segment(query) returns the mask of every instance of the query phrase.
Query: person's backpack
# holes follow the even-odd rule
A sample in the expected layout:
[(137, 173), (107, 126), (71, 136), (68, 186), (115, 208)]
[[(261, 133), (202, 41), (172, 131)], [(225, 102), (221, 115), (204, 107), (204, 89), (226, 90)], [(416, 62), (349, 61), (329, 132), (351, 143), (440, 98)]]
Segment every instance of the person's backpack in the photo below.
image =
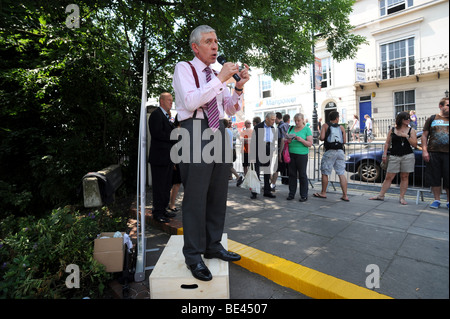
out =
[(326, 132), (325, 137), (324, 144), (325, 150), (336, 149), (344, 149), (343, 136), (343, 134), (340, 125), (337, 123), (326, 123), (328, 124), (328, 128)]

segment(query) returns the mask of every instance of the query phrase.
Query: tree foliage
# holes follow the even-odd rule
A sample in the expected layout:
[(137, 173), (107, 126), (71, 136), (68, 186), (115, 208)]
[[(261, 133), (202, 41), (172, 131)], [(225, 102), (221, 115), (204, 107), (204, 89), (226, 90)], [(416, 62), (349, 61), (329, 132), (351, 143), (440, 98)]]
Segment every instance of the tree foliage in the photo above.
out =
[[(28, 298), (39, 299), (82, 298), (87, 296), (91, 298), (101, 298), (106, 287), (106, 282), (112, 278), (111, 273), (106, 273), (105, 268), (93, 258), (93, 241), (100, 232), (114, 232), (118, 229), (123, 229), (126, 223), (126, 219), (105, 208), (93, 211), (88, 214), (82, 214), (71, 207), (67, 206), (55, 210), (40, 219), (33, 216), (19, 217), (9, 216), (0, 221), (0, 299), (23, 299)], [(79, 288), (71, 289), (66, 286), (67, 273), (65, 268), (72, 263), (80, 267), (80, 283)]]
[(28, 0), (22, 1), (2, 0), (0, 7), (0, 160), (0, 215), (9, 212), (34, 213), (75, 200), (77, 187), (85, 173), (122, 161), (126, 179), (133, 187), (136, 173), (137, 142), (142, 77), (143, 53), (145, 44), (149, 44), (148, 94), (155, 97), (164, 91), (171, 91), (171, 76), (176, 62), (191, 59), (192, 53), (188, 43), (191, 30), (201, 24), (208, 24), (216, 30), (220, 43), (219, 50), (231, 61), (247, 62), (251, 67), (261, 67), (275, 79), (288, 82), (297, 71), (312, 62), (311, 48), (318, 35), (326, 40), (328, 51), (339, 61), (353, 56), (364, 39), (349, 32), (352, 28), (348, 18), (354, 0), (270, 0), (266, 1), (244, 0), (80, 0), (76, 2), (80, 10), (80, 28), (68, 28), (66, 8), (70, 1), (50, 0), (40, 1)]

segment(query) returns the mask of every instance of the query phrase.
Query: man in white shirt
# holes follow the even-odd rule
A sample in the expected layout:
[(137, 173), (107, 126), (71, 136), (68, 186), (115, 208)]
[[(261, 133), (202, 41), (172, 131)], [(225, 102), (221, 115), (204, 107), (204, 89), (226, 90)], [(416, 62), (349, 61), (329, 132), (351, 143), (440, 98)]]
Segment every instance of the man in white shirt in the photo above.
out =
[[(240, 72), (237, 64), (229, 62), (224, 63), (220, 72), (216, 73), (210, 69), (210, 65), (216, 62), (218, 54), (218, 42), (215, 30), (208, 26), (199, 26), (191, 33), (190, 44), (196, 58), (189, 62), (180, 62), (176, 65), (173, 77), (173, 84), (177, 113), (182, 129), (186, 129), (190, 135), (187, 148), (191, 157), (187, 160), (183, 158), (179, 165), (181, 177), (184, 188), (184, 194), (182, 208), (184, 243), (183, 252), (186, 262), (194, 277), (200, 280), (207, 281), (212, 279), (212, 275), (201, 258), (201, 253), (206, 258), (217, 258), (227, 261), (235, 261), (240, 259), (239, 255), (225, 250), (220, 243), (224, 226), (229, 174), (232, 163), (215, 159), (211, 162), (199, 157), (198, 151), (202, 154), (205, 146), (220, 138), (223, 154), (230, 144), (225, 140), (226, 136), (223, 121), (225, 114), (233, 115), (242, 108), (243, 85), (249, 80), (248, 65)], [(239, 74), (240, 80), (236, 84), (232, 96), (224, 83), (235, 74)]]
[(373, 126), (372, 121), (369, 115), (367, 114), (363, 117), (367, 120), (365, 122), (365, 126), (367, 137), (367, 142), (369, 142), (370, 143), (373, 139)]

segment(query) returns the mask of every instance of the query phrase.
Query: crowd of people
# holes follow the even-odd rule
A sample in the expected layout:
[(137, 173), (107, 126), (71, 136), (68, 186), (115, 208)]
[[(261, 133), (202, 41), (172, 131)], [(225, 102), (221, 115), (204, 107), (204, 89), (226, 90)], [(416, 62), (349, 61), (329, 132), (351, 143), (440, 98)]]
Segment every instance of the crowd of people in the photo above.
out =
[[(255, 129), (262, 128), (269, 130), (277, 130), (278, 146), (276, 150), (270, 148), (270, 142), (275, 143), (270, 138), (270, 134), (264, 134), (264, 145), (267, 145), (267, 155), (277, 151), (277, 170), (271, 173), (268, 168), (263, 175), (264, 179), (263, 196), (273, 198), (278, 177), (282, 178), (280, 183), (287, 185), (289, 190), (287, 200), (295, 199), (298, 184), (300, 203), (308, 200), (308, 183), (307, 168), (310, 148), (313, 144), (312, 131), (302, 113), (295, 114), (293, 126), (289, 114), (271, 113), (266, 116), (263, 122), (260, 117), (254, 117), (252, 121), (245, 119), (244, 126), (240, 132), (235, 128), (230, 120), (224, 119), (224, 125), (230, 141), (230, 146), (233, 152), (233, 163), (238, 157), (236, 151), (236, 145), (241, 144), (243, 174), (239, 174), (232, 165), (230, 169), (229, 180), (234, 176), (238, 187), (242, 184), (250, 166), (249, 155), (252, 136), (256, 141), (258, 135), (253, 133)], [(414, 172), (415, 160), (413, 148), (418, 146), (417, 130), (417, 118), (414, 111), (398, 113), (395, 120), (395, 126), (390, 129), (385, 142), (382, 156), (383, 166), (386, 170), (386, 175), (378, 195), (368, 199), (383, 201), (395, 177), (399, 174), (400, 178), (400, 192), (399, 201), (402, 205), (406, 205), (405, 195), (408, 187), (409, 175)], [(341, 200), (349, 201), (347, 194), (347, 181), (345, 175), (344, 145), (346, 141), (345, 130), (339, 124), (339, 114), (332, 111), (329, 115), (329, 122), (319, 126), (320, 140), (324, 142), (325, 153), (322, 158), (321, 168), (322, 176), (322, 191), (312, 195), (318, 198), (326, 198), (326, 191), (328, 183), (328, 177), (334, 168), (339, 178), (343, 194)], [(445, 174), (446, 162), (441, 163), (441, 153), (445, 153), (446, 148), (435, 144), (441, 143), (444, 138), (435, 136), (437, 129), (442, 130), (445, 125), (431, 124), (446, 117), (445, 98), (440, 102), (441, 112), (429, 118), (424, 127), (424, 159), (428, 167), (438, 167), (434, 170), (427, 169), (431, 172), (425, 176), (430, 181), (435, 199), (431, 206), (433, 208), (440, 206), (440, 197), (441, 191), (439, 182), (433, 182), (433, 174), (437, 174), (442, 170)], [(171, 188), (167, 193), (168, 186), (161, 185), (161, 180), (168, 180), (159, 177), (160, 173), (167, 174), (167, 170), (158, 169), (155, 175), (156, 190), (153, 195), (156, 200), (154, 204), (154, 218), (159, 221), (166, 222), (179, 210), (174, 204), (181, 184), (181, 179), (178, 164), (174, 164), (172, 169)], [(169, 93), (163, 93), (160, 98), (161, 111), (170, 114), (172, 99)], [(359, 141), (360, 124), (358, 116), (354, 114), (354, 121), (350, 130), (352, 134), (352, 139)], [(339, 142), (330, 143), (329, 131), (333, 126), (338, 128), (338, 136), (331, 137)], [(270, 164), (266, 162), (255, 161), (255, 170), (260, 171), (262, 167), (266, 167)], [(159, 204), (158, 189), (166, 189), (163, 204)], [(153, 123), (149, 123), (152, 131), (156, 130), (158, 135), (165, 131)], [(366, 115), (366, 128), (370, 131), (372, 126), (370, 116)], [(282, 155), (286, 147), (289, 154), (289, 163)], [(159, 214), (166, 204), (168, 208), (163, 214)], [(257, 194), (252, 191), (251, 198), (256, 200)], [(444, 189), (448, 190), (448, 182), (444, 180)], [(429, 151), (438, 153), (431, 157)], [(426, 146), (431, 138), (430, 149)], [(172, 126), (177, 127), (177, 121)]]
[[(160, 106), (149, 117), (149, 128), (151, 137), (149, 161), (151, 167), (153, 196), (153, 218), (158, 222), (164, 223), (175, 217), (178, 209), (175, 204), (179, 189), (183, 184), (182, 217), (184, 233), (183, 252), (187, 266), (195, 278), (205, 281), (212, 280), (212, 275), (201, 258), (216, 258), (226, 261), (236, 261), (241, 258), (238, 254), (225, 250), (221, 243), (225, 217), (229, 180), (233, 174), (239, 187), (251, 169), (255, 170), (258, 177), (263, 173), (263, 197), (275, 198), (276, 181), (281, 175), (281, 182), (289, 187), (288, 200), (293, 200), (299, 190), (299, 202), (308, 201), (308, 183), (307, 168), (310, 149), (313, 144), (313, 135), (309, 122), (302, 113), (294, 114), (292, 125), (289, 114), (268, 112), (263, 120), (256, 116), (252, 122), (245, 120), (245, 128), (237, 134), (227, 119), (242, 108), (242, 96), (245, 83), (249, 80), (248, 65), (242, 67), (230, 62), (225, 62), (220, 72), (216, 72), (209, 67), (217, 60), (218, 42), (215, 30), (208, 26), (199, 26), (191, 32), (190, 45), (194, 55), (194, 60), (180, 62), (176, 65), (172, 83), (176, 97), (177, 113), (175, 121), (171, 121), (172, 94), (165, 92), (160, 95)], [(370, 200), (383, 200), (396, 174), (400, 173), (400, 204), (407, 205), (404, 197), (408, 183), (408, 176), (414, 169), (414, 156), (411, 148), (417, 145), (417, 119), (414, 113), (400, 112), (396, 118), (396, 125), (388, 134), (383, 153), (383, 162), (387, 167), (387, 174), (379, 194)], [(449, 99), (444, 97), (439, 103), (440, 112), (428, 118), (423, 129), (422, 141), (423, 159), (426, 163), (426, 176), (435, 198), (430, 208), (440, 207), (441, 182), (447, 193), (447, 205), (448, 209), (449, 147), (448, 115)], [(347, 142), (345, 128), (339, 124), (339, 112), (331, 111), (324, 123), (318, 122), (319, 139), (323, 142), (325, 151), (321, 159), (322, 189), (312, 195), (317, 198), (326, 198), (328, 181), (333, 169), (338, 176), (342, 191), (341, 200), (348, 202), (344, 147)], [(178, 163), (172, 161), (171, 152), (178, 142), (170, 137), (176, 126), (190, 133), (183, 151), (189, 155)], [(237, 159), (236, 142), (239, 138), (241, 143), (243, 175), (238, 175), (231, 162), (226, 160), (227, 154), (233, 152), (232, 161)], [(220, 141), (220, 158), (215, 157), (210, 161), (198, 156), (210, 151), (210, 142)], [(365, 128), (369, 141), (373, 140), (371, 116), (365, 115)], [(359, 118), (355, 115), (351, 129), (352, 137), (359, 140)], [(231, 94), (225, 84), (233, 76), (237, 80), (234, 90)], [(271, 171), (273, 157), (277, 158), (276, 172)], [(258, 191), (251, 189), (251, 198), (256, 200)], [(196, 138), (196, 129), (200, 129), (201, 139)]]

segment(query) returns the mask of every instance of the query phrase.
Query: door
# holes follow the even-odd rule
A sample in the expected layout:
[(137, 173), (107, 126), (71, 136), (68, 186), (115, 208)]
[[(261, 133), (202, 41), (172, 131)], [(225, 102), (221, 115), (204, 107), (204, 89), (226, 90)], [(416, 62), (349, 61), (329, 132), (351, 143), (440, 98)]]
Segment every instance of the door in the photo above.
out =
[(371, 118), (372, 110), (371, 105), (371, 101), (365, 101), (359, 103), (359, 108), (360, 112), (359, 116), (360, 120), (360, 128), (361, 132), (363, 131), (365, 127), (365, 123), (366, 119), (364, 117), (367, 113)]
[(325, 115), (325, 120), (324, 122), (326, 123), (330, 121), (329, 118), (329, 113), (331, 113), (333, 111), (337, 111), (337, 107), (335, 103), (334, 102), (330, 102), (325, 105), (324, 113)]

